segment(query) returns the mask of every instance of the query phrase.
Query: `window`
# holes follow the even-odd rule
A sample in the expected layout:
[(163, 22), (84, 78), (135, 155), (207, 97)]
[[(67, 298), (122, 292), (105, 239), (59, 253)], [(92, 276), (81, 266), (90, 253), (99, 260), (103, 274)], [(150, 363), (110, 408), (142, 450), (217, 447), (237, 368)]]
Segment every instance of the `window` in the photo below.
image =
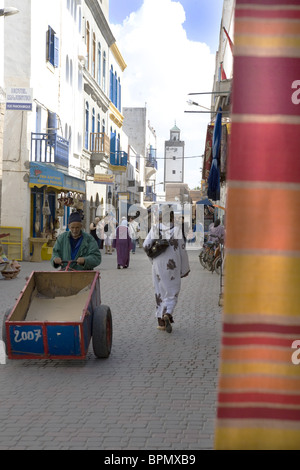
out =
[(113, 66), (111, 66), (110, 75), (110, 99), (115, 106), (115, 107), (121, 111), (121, 89), (120, 78), (118, 78), (117, 73), (117, 72), (113, 70)]
[(90, 52), (90, 29), (89, 22), (87, 22), (86, 25), (86, 39), (87, 53), (86, 66), (87, 70), (89, 70), (89, 66)]
[(121, 88), (120, 77), (118, 80), (118, 108), (121, 113)]
[(103, 77), (103, 81), (102, 85), (104, 92), (106, 88), (106, 53), (104, 50), (103, 55), (103, 65), (102, 69)]
[(98, 53), (97, 51), (98, 57), (98, 64), (97, 79), (98, 85), (101, 86), (101, 45), (102, 44), (98, 43)]
[(173, 156), (173, 160), (175, 161), (176, 160), (176, 156)]
[(114, 83), (114, 76), (113, 67), (111, 64), (110, 77), (110, 96), (109, 96), (111, 101), (113, 102), (113, 97), (114, 85), (113, 87)]
[(88, 102), (86, 102), (85, 119), (85, 148), (88, 149), (88, 143), (89, 125), (89, 106)]
[(92, 139), (91, 143), (92, 149), (90, 150), (94, 150), (95, 134), (94, 136), (95, 132), (95, 110), (93, 107), (92, 112), (92, 130), (91, 128), (92, 135)]
[(78, 31), (81, 35), (81, 8), (79, 5), (78, 10)]
[(92, 54), (92, 75), (95, 79), (96, 69), (96, 38), (95, 33), (93, 33), (93, 37)]
[(172, 174), (175, 175), (176, 174), (176, 170), (172, 170)]
[(73, 83), (73, 62), (71, 58), (70, 63), (70, 85), (74, 84)]
[(67, 54), (66, 61), (66, 82), (69, 83), (70, 70), (69, 63), (69, 58)]
[(49, 26), (48, 27), (46, 45), (46, 60), (52, 64), (56, 69), (59, 65), (59, 39), (56, 35), (55, 31)]

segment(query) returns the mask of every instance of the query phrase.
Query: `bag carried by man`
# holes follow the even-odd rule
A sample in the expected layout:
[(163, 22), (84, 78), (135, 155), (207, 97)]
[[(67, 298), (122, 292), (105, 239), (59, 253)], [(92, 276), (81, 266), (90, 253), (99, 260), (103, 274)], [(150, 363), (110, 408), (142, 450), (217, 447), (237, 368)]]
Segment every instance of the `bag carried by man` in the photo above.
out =
[(159, 238), (155, 240), (151, 247), (145, 247), (144, 249), (146, 253), (149, 258), (154, 259), (165, 251), (169, 245), (169, 241), (167, 239), (163, 239), (160, 231), (159, 233)]

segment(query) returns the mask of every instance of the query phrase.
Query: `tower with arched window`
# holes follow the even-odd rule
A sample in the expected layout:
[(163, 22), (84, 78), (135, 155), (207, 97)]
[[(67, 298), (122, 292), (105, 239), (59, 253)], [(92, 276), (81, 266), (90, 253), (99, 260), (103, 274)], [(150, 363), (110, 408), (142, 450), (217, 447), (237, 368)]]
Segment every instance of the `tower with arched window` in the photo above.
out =
[(170, 131), (170, 139), (167, 141), (165, 141), (165, 148), (164, 171), (164, 183), (184, 183), (184, 148), (185, 142), (180, 140), (180, 130), (175, 123), (174, 127)]

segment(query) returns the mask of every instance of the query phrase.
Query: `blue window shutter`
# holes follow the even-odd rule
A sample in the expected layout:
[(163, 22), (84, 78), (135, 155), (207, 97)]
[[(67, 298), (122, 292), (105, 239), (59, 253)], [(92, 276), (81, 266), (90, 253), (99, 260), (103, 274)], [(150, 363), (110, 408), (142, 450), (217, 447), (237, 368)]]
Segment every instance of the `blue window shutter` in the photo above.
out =
[(112, 69), (110, 71), (110, 99), (113, 103), (113, 89), (114, 81), (114, 77)]
[(116, 159), (116, 133), (111, 133), (110, 144), (110, 163), (113, 165), (115, 165)]
[(54, 36), (54, 67), (59, 67), (59, 38), (56, 36)]
[(50, 61), (51, 53), (51, 29), (49, 25), (48, 28), (46, 35), (46, 60), (49, 61)]
[(114, 76), (114, 80), (113, 85), (114, 85), (113, 94), (113, 102), (115, 106), (117, 105), (116, 100), (116, 95), (117, 91), (116, 86), (116, 76)]
[(118, 102), (119, 107), (118, 108), (121, 113), (121, 84), (119, 81), (119, 104)]

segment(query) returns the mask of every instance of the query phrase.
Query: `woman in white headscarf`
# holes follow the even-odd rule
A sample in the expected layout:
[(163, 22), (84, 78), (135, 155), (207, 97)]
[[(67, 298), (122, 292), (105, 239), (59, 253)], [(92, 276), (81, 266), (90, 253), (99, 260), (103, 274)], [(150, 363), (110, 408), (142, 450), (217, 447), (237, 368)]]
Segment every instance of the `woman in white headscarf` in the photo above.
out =
[(130, 251), (132, 247), (132, 241), (129, 234), (128, 227), (127, 219), (123, 217), (120, 225), (117, 227), (115, 239), (113, 241), (113, 247), (116, 248), (117, 256), (117, 269), (125, 268), (129, 268), (130, 256)]
[(158, 228), (163, 238), (169, 239), (169, 245), (165, 251), (152, 260), (153, 265), (152, 269), (152, 273), (156, 302), (156, 316), (158, 320), (158, 329), (165, 330), (170, 334), (172, 331), (172, 323), (174, 323), (173, 315), (179, 296), (181, 285), (181, 278), (187, 276), (190, 270), (188, 257), (185, 247), (185, 240), (182, 234), (182, 229), (181, 225), (174, 225), (174, 212), (170, 211), (165, 214), (160, 213), (159, 224), (152, 227), (145, 240), (143, 246), (146, 251), (158, 237)]

